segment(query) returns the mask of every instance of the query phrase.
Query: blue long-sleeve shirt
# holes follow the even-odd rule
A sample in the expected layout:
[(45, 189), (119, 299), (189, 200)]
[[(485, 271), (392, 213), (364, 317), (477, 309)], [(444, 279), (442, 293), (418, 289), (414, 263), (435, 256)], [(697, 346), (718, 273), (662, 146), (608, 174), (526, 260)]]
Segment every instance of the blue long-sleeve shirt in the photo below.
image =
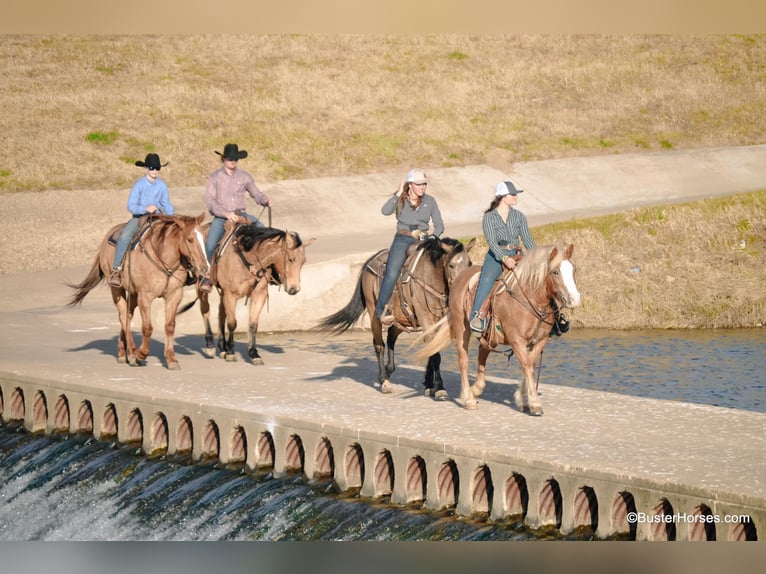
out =
[(487, 241), (489, 250), (497, 261), (501, 261), (503, 256), (502, 245), (518, 245), (520, 239), (525, 249), (535, 249), (535, 243), (530, 234), (526, 217), (518, 210), (511, 208), (505, 223), (496, 208), (484, 214), (482, 228)]
[(170, 201), (168, 188), (166, 184), (162, 179), (158, 178), (152, 183), (144, 176), (135, 183), (129, 195), (127, 206), (128, 211), (135, 215), (142, 215), (147, 213), (147, 207), (151, 205), (156, 205), (165, 215), (174, 215), (174, 209)]

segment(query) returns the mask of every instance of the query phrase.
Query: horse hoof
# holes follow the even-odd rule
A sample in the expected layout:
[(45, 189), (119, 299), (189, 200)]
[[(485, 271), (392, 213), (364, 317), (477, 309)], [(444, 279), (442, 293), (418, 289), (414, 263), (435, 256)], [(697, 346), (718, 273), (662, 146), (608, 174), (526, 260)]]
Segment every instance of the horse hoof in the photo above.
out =
[(172, 362), (174, 363), (169, 363), (167, 367), (169, 371), (170, 370), (180, 370), (180, 364), (177, 362)]
[(478, 401), (474, 399), (465, 402), (465, 406), (464, 404), (466, 410), (477, 410), (478, 408)]
[(127, 358), (124, 356), (120, 356), (122, 357), (117, 357), (117, 363), (120, 364), (126, 364), (127, 362)]
[(203, 353), (207, 356), (213, 358), (216, 356), (216, 351), (215, 347), (207, 347), (203, 348)]
[(237, 361), (237, 357), (235, 354), (231, 353), (232, 354), (224, 354), (224, 358), (226, 362), (235, 362)]
[(392, 394), (393, 392), (393, 387), (390, 381), (384, 381), (381, 385), (381, 392), (385, 394)]
[(449, 397), (448, 393), (443, 389), (439, 389), (435, 394), (435, 399), (442, 400), (448, 399)]
[(426, 388), (424, 392), (424, 396), (426, 397), (430, 397), (434, 395), (434, 392), (432, 388)]
[(543, 415), (543, 411), (542, 407), (529, 407), (528, 410), (529, 415), (534, 416), (541, 416)]
[(251, 359), (251, 364), (259, 366), (260, 365), (264, 365), (264, 362), (262, 358), (260, 357), (255, 357)]

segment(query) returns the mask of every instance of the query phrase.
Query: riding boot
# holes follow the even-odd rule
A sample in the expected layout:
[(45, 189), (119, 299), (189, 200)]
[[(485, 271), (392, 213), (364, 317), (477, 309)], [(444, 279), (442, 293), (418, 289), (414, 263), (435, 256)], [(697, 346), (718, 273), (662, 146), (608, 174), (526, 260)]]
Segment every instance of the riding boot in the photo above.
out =
[(199, 289), (201, 292), (208, 293), (212, 290), (212, 284), (209, 278), (207, 277), (201, 277), (200, 280)]
[(487, 326), (487, 317), (491, 300), (491, 296), (487, 296), (482, 303), (478, 311), (471, 317), (469, 325), (472, 331), (480, 333), (484, 332)]
[(551, 329), (550, 336), (560, 336), (569, 331), (571, 325), (559, 308), (555, 301), (551, 300), (551, 304), (553, 309), (554, 318), (554, 322)]
[(122, 275), (121, 270), (118, 266), (112, 269), (111, 274), (109, 278), (109, 284), (113, 287), (118, 288), (122, 286)]
[(395, 318), (391, 309), (389, 305), (386, 305), (380, 317), (381, 325), (384, 327), (389, 327), (394, 324)]

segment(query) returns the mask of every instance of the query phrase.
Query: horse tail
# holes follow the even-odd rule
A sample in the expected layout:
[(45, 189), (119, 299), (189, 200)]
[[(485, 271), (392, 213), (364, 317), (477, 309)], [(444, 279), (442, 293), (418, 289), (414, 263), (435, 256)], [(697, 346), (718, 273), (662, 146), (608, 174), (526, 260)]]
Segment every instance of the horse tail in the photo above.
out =
[(361, 269), (355, 290), (348, 304), (337, 312), (322, 319), (314, 328), (324, 332), (330, 332), (334, 334), (340, 334), (352, 327), (360, 318), (366, 309), (366, 301), (363, 288), (363, 280), (367, 265), (366, 262)]
[(102, 282), (106, 278), (100, 266), (99, 258), (97, 256), (88, 274), (84, 280), (78, 284), (67, 283), (67, 286), (75, 290), (75, 293), (66, 305), (68, 306), (74, 306), (80, 304), (82, 301), (91, 290)]
[(431, 356), (439, 352), (448, 347), (453, 338), (451, 330), (451, 313), (447, 312), (440, 320), (420, 334), (411, 344), (409, 347), (411, 349), (419, 344), (425, 344), (412, 355), (415, 361), (425, 361)]
[(198, 297), (194, 297), (196, 298), (187, 303), (178, 309), (178, 310), (176, 314), (179, 315), (184, 313), (193, 307), (196, 303), (198, 299)]

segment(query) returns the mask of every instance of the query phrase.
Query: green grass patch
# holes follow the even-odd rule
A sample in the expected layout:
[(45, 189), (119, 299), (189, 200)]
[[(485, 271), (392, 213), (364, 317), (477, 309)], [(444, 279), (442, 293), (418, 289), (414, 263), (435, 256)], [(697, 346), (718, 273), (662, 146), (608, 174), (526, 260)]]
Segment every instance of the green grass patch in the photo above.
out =
[(449, 58), (452, 60), (458, 61), (462, 61), (468, 59), (468, 55), (458, 51), (454, 51), (449, 54)]
[(109, 132), (93, 132), (89, 133), (86, 137), (87, 141), (95, 144), (102, 145), (111, 145), (117, 140), (120, 135), (118, 131), (111, 131)]

